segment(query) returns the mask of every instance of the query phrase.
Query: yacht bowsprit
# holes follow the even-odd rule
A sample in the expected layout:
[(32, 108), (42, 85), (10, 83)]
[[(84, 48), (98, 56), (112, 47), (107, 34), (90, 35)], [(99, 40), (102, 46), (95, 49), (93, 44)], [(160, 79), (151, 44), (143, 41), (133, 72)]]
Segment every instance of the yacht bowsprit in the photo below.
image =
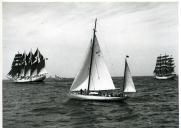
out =
[(128, 98), (127, 93), (137, 92), (136, 91), (131, 75), (129, 67), (127, 62), (127, 58), (126, 56), (125, 63), (124, 82), (121, 86), (121, 87), (117, 89), (114, 85), (110, 74), (106, 65), (104, 61), (102, 52), (99, 45), (95, 32), (96, 32), (96, 24), (97, 20), (96, 18), (94, 31), (93, 35), (93, 39), (91, 41), (91, 45), (89, 49), (85, 60), (81, 69), (75, 78), (73, 83), (70, 89), (69, 96), (69, 97), (73, 99), (84, 100), (88, 100), (109, 101), (113, 101), (124, 100)]
[(45, 60), (48, 58), (44, 58), (42, 54), (40, 52), (38, 48), (33, 55), (32, 51), (31, 50), (27, 56), (26, 52), (25, 52), (22, 54), (18, 52), (18, 54), (15, 54), (15, 55), (11, 68), (10, 72), (8, 74), (8, 78), (13, 80), (15, 82), (32, 82), (43, 81), (46, 77), (47, 73), (45, 69)]

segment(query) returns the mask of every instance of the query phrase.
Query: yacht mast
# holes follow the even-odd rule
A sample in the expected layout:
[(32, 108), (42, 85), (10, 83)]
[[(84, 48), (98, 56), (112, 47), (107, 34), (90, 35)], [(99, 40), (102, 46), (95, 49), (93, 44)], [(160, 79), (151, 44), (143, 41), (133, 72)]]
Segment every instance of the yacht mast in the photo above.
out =
[(89, 76), (88, 83), (87, 96), (89, 93), (90, 84), (91, 72), (92, 65), (93, 55), (94, 50), (95, 38), (96, 26), (97, 18), (96, 18), (95, 22), (95, 26), (93, 30), (94, 31), (93, 36), (93, 41), (91, 55), (91, 59), (90, 63)]

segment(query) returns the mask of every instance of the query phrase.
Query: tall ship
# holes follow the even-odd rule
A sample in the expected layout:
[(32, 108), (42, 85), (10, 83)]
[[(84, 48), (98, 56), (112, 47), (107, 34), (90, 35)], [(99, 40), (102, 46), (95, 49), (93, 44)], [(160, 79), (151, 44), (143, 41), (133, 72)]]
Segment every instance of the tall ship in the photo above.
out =
[(157, 57), (156, 65), (153, 74), (154, 72), (154, 78), (157, 79), (163, 80), (170, 79), (174, 79), (176, 75), (174, 72), (175, 64), (174, 66), (174, 61), (173, 57), (165, 54), (166, 55), (161, 55)]
[(43, 81), (46, 77), (47, 73), (45, 67), (45, 60), (48, 58), (44, 58), (42, 54), (40, 52), (38, 48), (37, 49), (33, 55), (32, 50), (31, 50), (27, 55), (25, 51), (23, 54), (22, 54), (18, 52), (15, 56), (13, 61), (12, 64), (11, 69), (7, 75), (9, 79), (14, 80), (12, 81), (20, 83), (23, 82), (36, 82)]
[(128, 98), (128, 93), (132, 93), (136, 92), (136, 91), (131, 74), (127, 61), (128, 55), (125, 59), (125, 63), (124, 80), (123, 84), (120, 85), (120, 88), (116, 88), (114, 84), (110, 74), (104, 60), (103, 55), (98, 42), (96, 35), (96, 24), (97, 20), (96, 18), (95, 25), (93, 35), (93, 37), (90, 43), (90, 46), (87, 52), (87, 54), (83, 64), (79, 72), (75, 78), (73, 83), (70, 89), (69, 96), (71, 99), (84, 100), (105, 101), (122, 101)]

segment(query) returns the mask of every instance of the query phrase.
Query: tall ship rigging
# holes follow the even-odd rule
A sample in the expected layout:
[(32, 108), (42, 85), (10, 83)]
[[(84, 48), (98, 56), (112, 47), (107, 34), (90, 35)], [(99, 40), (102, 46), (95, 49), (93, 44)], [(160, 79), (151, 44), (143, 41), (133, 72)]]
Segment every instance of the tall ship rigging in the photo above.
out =
[(163, 80), (170, 79), (174, 79), (176, 75), (174, 72), (175, 64), (174, 66), (174, 61), (173, 57), (165, 54), (166, 55), (161, 55), (157, 57), (156, 65), (153, 74), (154, 72), (154, 78), (157, 79)]
[(47, 58), (44, 58), (42, 54), (40, 52), (38, 48), (37, 49), (33, 55), (32, 50), (31, 50), (27, 55), (25, 51), (23, 54), (22, 54), (18, 52), (15, 56), (12, 64), (10, 72), (7, 74), (8, 78), (14, 81), (15, 82), (34, 82), (43, 81), (46, 77), (47, 73), (45, 69), (45, 62)]
[(90, 47), (89, 48), (84, 62), (79, 72), (75, 78), (73, 83), (70, 89), (69, 96), (69, 97), (73, 99), (83, 100), (87, 100), (108, 101), (118, 101), (127, 99), (128, 97), (127, 93), (132, 93), (136, 92), (136, 91), (132, 78), (129, 67), (127, 61), (127, 59), (128, 55), (125, 59), (125, 66), (124, 79), (124, 83), (117, 89), (113, 83), (111, 76), (106, 65), (104, 61), (103, 55), (98, 42), (96, 35), (96, 26), (97, 18), (95, 21), (95, 25), (93, 33), (93, 37), (90, 43)]

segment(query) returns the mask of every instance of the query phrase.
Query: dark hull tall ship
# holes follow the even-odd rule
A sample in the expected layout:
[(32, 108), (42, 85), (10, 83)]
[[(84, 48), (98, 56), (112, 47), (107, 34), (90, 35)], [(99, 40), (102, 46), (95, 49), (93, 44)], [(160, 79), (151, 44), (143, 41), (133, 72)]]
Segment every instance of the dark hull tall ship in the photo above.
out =
[(161, 80), (174, 79), (176, 75), (174, 72), (175, 65), (174, 64), (174, 60), (171, 56), (164, 54), (166, 55), (161, 56), (163, 55), (158, 56), (157, 59), (156, 65), (154, 71), (154, 78), (157, 79)]
[(122, 86), (119, 87), (121, 88), (115, 88), (110, 74), (106, 65), (104, 61), (102, 52), (99, 45), (95, 32), (96, 32), (96, 19), (94, 30), (93, 37), (91, 41), (89, 49), (82, 67), (79, 72), (75, 78), (73, 83), (70, 89), (69, 96), (70, 98), (80, 100), (86, 100), (107, 101), (120, 101), (127, 99), (128, 97), (127, 93), (131, 93), (136, 92), (136, 91), (131, 75), (129, 67), (127, 62), (127, 58), (126, 56), (125, 63), (124, 82)]
[(15, 82), (36, 82), (43, 81), (46, 77), (47, 73), (45, 69), (45, 60), (48, 59), (43, 57), (43, 56), (38, 49), (37, 49), (33, 55), (32, 51), (30, 51), (28, 55), (25, 52), (22, 54), (18, 52), (15, 56), (12, 64), (11, 69), (7, 76), (9, 76), (7, 77)]

